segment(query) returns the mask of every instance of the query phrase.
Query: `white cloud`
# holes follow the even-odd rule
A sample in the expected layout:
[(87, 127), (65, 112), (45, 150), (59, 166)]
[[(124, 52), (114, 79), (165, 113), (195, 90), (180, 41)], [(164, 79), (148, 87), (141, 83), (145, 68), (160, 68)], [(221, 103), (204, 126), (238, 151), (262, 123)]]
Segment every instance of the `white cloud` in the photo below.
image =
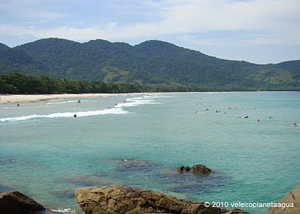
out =
[[(101, 38), (111, 40), (119, 40), (139, 38), (146, 38), (167, 35), (179, 35), (198, 34), (216, 31), (231, 31), (234, 33), (240, 31), (249, 32), (249, 38), (235, 41), (236, 44), (248, 43), (259, 44), (300, 44), (300, 32), (299, 28), (300, 18), (300, 0), (261, 0), (243, 1), (221, 0), (171, 0), (153, 1), (147, 0), (142, 3), (146, 7), (151, 8), (154, 21), (126, 24), (121, 20), (112, 22), (95, 24), (91, 27), (79, 28), (63, 23), (59, 26), (51, 28), (44, 27), (42, 28), (30, 28), (25, 26), (5, 24), (0, 26), (0, 34), (5, 35), (30, 35), (37, 38), (54, 37), (68, 38), (74, 40), (87, 40)], [(60, 19), (67, 15), (59, 13), (43, 11), (30, 14), (29, 11), (23, 11), (23, 16), (31, 16), (31, 18)], [(225, 44), (227, 40), (223, 39), (215, 40), (218, 38), (204, 39), (199, 40), (194, 37), (192, 41), (204, 44)], [(131, 5), (135, 1), (128, 1)], [(26, 0), (32, 3), (35, 0)]]

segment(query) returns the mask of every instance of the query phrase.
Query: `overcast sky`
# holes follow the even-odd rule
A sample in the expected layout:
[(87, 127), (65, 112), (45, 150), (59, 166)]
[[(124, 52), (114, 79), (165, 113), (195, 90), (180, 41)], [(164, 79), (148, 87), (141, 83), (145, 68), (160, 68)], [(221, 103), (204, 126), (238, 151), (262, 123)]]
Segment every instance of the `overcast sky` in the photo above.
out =
[(84, 0), (0, 0), (0, 42), (12, 47), (43, 38), (55, 37), (84, 42), (95, 39), (103, 39), (111, 41), (126, 42), (133, 45), (152, 39), (165, 41), (223, 59), (243, 60), (256, 63), (276, 63), (284, 61), (300, 59), (300, 0)]

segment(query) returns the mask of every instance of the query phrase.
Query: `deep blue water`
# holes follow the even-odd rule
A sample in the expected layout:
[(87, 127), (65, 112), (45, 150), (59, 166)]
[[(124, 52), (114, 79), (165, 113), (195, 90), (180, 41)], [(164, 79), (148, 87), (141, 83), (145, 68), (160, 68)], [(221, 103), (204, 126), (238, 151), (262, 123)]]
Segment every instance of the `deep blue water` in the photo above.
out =
[[(214, 202), (275, 202), (282, 198), (288, 191), (300, 184), (300, 126), (294, 128), (291, 124), (300, 122), (300, 92), (249, 92), (247, 93), (206, 93), (162, 94), (109, 97), (82, 99), (80, 103), (73, 99), (58, 100), (24, 103), (19, 108), (13, 103), (0, 105), (0, 191), (18, 190), (28, 195), (49, 208), (57, 210), (69, 208), (76, 211), (80, 210), (74, 198), (74, 189), (78, 187), (117, 184), (123, 184), (153, 189), (187, 199)], [(199, 164), (204, 164), (213, 170), (213, 174), (202, 176), (194, 175), (190, 173), (177, 174), (175, 166)], [(268, 208), (244, 209), (252, 213), (267, 213)], [(238, 118), (244, 116), (250, 117), (246, 119)], [(76, 114), (77, 118), (72, 117)]]

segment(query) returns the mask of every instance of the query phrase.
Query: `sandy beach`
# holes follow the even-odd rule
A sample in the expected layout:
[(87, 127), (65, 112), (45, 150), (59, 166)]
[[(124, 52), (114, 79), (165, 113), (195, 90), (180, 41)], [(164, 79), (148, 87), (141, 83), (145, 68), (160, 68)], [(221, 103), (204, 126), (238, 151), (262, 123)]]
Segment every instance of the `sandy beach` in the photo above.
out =
[[(54, 94), (34, 95), (0, 95), (0, 103), (14, 103), (29, 102), (33, 102), (47, 100), (55, 99), (72, 98), (80, 98), (95, 97), (99, 97), (118, 96), (130, 96), (135, 94), (133, 93), (96, 93), (92, 94)], [(146, 93), (142, 93), (140, 94), (144, 94)]]
[(29, 102), (33, 102), (47, 100), (55, 99), (74, 98), (78, 98), (99, 97), (120, 96), (145, 95), (156, 94), (174, 94), (189, 93), (193, 94), (194, 93), (206, 93), (204, 92), (152, 92), (154, 93), (147, 92), (141, 93), (93, 93), (73, 94), (39, 94), (31, 95), (33, 94), (27, 95), (23, 94), (15, 95), (8, 95), (0, 94), (0, 103), (14, 103)]

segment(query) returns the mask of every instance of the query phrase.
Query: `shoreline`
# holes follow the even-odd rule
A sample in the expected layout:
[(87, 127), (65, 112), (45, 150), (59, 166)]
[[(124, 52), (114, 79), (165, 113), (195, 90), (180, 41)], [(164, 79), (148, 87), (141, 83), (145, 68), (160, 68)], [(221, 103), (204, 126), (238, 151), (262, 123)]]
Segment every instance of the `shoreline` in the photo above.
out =
[(10, 94), (8, 95), (4, 94), (0, 94), (0, 104), (5, 103), (14, 103), (33, 102), (49, 100), (57, 99), (78, 98), (103, 97), (122, 96), (144, 95), (159, 94), (172, 94), (193, 93), (243, 93), (254, 92), (252, 93), (261, 92), (295, 92), (293, 91), (230, 91), (222, 92), (219, 91), (215, 92), (149, 92), (127, 93), (93, 93), (71, 94), (20, 94)]
[(86, 98), (107, 97), (126, 96), (143, 95), (164, 94), (170, 94), (191, 93), (204, 93), (202, 92), (139, 92), (137, 93), (92, 93), (72, 94), (17, 94), (11, 95), (0, 94), (0, 104), (5, 103), (16, 103), (31, 102), (35, 102), (49, 100), (59, 99), (76, 98)]
[(81, 98), (100, 97), (120, 96), (131, 96), (137, 94), (150, 94), (148, 93), (86, 93), (82, 94), (41, 94), (27, 95), (23, 94), (15, 95), (0, 95), (0, 103), (17, 103), (30, 102), (34, 102), (41, 101), (58, 99), (75, 98)]

